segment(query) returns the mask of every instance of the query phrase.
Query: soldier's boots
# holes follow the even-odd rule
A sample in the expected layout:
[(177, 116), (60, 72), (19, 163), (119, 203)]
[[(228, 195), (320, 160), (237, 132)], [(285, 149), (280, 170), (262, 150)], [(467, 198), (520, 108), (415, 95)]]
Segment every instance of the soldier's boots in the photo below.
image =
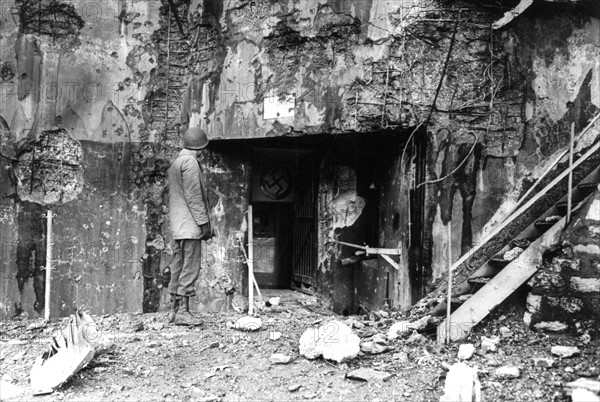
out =
[(190, 312), (189, 307), (189, 297), (182, 297), (181, 300), (180, 310), (177, 314), (175, 318), (175, 324), (182, 325), (195, 326), (199, 326), (203, 324), (201, 320)]
[(180, 301), (180, 297), (179, 297), (175, 295), (171, 295), (171, 300), (170, 309), (168, 315), (168, 322), (172, 324), (175, 320), (177, 313), (179, 309)]

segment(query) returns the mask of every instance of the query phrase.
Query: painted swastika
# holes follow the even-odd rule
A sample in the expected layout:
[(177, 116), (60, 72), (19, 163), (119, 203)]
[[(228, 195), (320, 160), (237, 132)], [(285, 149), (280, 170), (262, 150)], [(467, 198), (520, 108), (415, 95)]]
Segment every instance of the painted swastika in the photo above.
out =
[(290, 194), (292, 187), (292, 181), (288, 172), (286, 169), (280, 166), (268, 166), (262, 172), (260, 178), (260, 187), (263, 193), (269, 198), (275, 200), (280, 200), (286, 197)]

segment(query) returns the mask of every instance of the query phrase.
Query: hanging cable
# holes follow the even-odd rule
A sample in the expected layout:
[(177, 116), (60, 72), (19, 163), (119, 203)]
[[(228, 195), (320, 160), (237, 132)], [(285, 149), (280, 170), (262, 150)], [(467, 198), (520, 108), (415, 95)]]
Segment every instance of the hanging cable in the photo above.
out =
[(424, 185), (429, 184), (434, 184), (443, 181), (454, 174), (455, 173), (465, 164), (473, 152), (478, 142), (478, 137), (475, 133), (471, 132), (468, 133), (474, 137), (474, 141), (469, 152), (457, 167), (448, 174), (441, 178), (435, 180), (422, 182), (414, 188), (418, 188)]

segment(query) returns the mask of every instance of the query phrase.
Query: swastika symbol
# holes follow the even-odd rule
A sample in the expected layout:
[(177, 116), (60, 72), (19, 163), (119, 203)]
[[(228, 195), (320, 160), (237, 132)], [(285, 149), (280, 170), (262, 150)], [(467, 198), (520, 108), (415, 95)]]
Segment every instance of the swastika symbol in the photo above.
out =
[(292, 188), (292, 183), (289, 174), (286, 169), (280, 166), (268, 166), (262, 172), (260, 178), (260, 187), (263, 193), (269, 198), (275, 200), (280, 200), (288, 196)]

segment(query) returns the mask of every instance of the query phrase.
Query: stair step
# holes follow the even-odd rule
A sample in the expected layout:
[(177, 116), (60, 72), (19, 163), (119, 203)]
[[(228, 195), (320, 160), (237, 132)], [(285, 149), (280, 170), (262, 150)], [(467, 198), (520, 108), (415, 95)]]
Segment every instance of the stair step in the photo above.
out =
[(600, 186), (600, 183), (582, 183), (577, 185), (578, 190), (582, 191), (585, 197), (586, 196), (590, 194)]
[(469, 278), (468, 281), (469, 283), (474, 285), (479, 284), (485, 284), (489, 282), (492, 278), (493, 277), (476, 277), (472, 278)]
[(558, 220), (547, 220), (543, 219), (545, 220), (539, 220), (535, 222), (535, 227), (543, 231), (545, 231), (554, 225)]
[(509, 264), (511, 262), (506, 260), (501, 256), (496, 256), (489, 260), (490, 265), (491, 264), (492, 264), (497, 267), (503, 267)]

